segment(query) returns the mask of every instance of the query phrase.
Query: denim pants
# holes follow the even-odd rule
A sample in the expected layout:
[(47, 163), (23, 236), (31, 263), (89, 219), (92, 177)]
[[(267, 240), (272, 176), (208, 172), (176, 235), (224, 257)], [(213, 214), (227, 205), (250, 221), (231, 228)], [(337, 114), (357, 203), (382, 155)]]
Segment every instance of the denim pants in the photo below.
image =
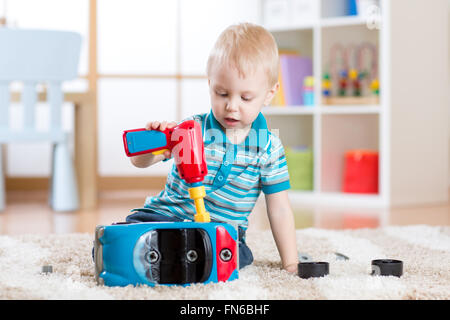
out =
[[(164, 221), (173, 222), (181, 222), (182, 220), (178, 218), (174, 217), (168, 217), (145, 209), (141, 209), (134, 212), (126, 217), (126, 222), (132, 223), (147, 222), (160, 222)], [(240, 227), (238, 228), (239, 236), (239, 269), (241, 269), (253, 262), (253, 257), (252, 253), (250, 249), (247, 245), (245, 241), (245, 231)]]

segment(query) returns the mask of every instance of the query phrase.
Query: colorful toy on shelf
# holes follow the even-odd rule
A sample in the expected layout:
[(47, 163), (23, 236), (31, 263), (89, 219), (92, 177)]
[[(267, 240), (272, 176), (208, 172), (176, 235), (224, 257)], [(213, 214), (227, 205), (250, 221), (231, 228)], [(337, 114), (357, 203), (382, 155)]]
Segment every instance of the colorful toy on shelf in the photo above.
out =
[[(377, 48), (372, 43), (364, 42), (359, 45), (350, 44), (345, 47), (339, 43), (334, 44), (331, 48), (330, 53), (330, 60), (329, 64), (330, 74), (326, 73), (327, 78), (323, 80), (322, 87), (322, 93), (326, 103), (338, 104), (347, 103), (370, 103), (368, 95), (379, 97), (379, 84), (377, 79), (378, 73), (378, 65)], [(370, 66), (365, 66), (364, 59), (366, 51), (370, 53)], [(330, 89), (333, 85), (333, 79), (336, 83), (337, 90), (335, 93), (337, 97), (333, 97)], [(345, 98), (350, 96), (355, 98)]]
[(312, 106), (315, 104), (314, 97), (314, 77), (312, 76), (308, 76), (304, 78), (303, 95), (303, 104), (306, 106)]
[(339, 74), (339, 80), (338, 91), (338, 95), (342, 97), (348, 95), (346, 94), (347, 90), (347, 82), (348, 74), (347, 70), (341, 70), (341, 72)]
[(289, 106), (296, 106), (305, 105), (303, 87), (304, 79), (308, 76), (312, 74), (312, 58), (302, 56), (298, 54), (288, 53), (281, 53), (279, 54), (280, 68), (280, 73), (281, 83), (280, 90), (284, 99), (285, 104)]
[[(348, 50), (343, 47), (340, 43), (336, 43), (331, 47), (330, 56), (330, 81), (333, 79), (337, 79), (337, 92), (338, 96), (343, 97), (341, 96), (346, 96), (347, 85), (348, 69)], [(337, 58), (340, 57), (340, 59)]]
[(330, 77), (329, 73), (324, 73), (322, 80), (322, 93), (324, 97), (329, 97), (331, 94), (331, 84)]
[(342, 191), (348, 193), (378, 193), (378, 170), (379, 166), (378, 161), (379, 160), (378, 151), (368, 150), (350, 150), (345, 153), (344, 175)]
[(370, 85), (370, 88), (373, 94), (378, 96), (379, 94), (379, 83), (378, 79), (373, 79)]
[(126, 154), (130, 156), (148, 153), (159, 154), (170, 149), (181, 178), (190, 184), (189, 194), (195, 205), (194, 221), (176, 222), (120, 223), (107, 226), (101, 225), (96, 228), (94, 249), (93, 253), (97, 283), (109, 286), (120, 286), (145, 284), (152, 286), (159, 284), (175, 284), (186, 285), (190, 283), (228, 281), (238, 278), (238, 259), (239, 249), (238, 242), (239, 232), (237, 227), (226, 223), (211, 222), (203, 200), (206, 195), (202, 182), (207, 173), (202, 134), (200, 126), (196, 121), (190, 120), (163, 131), (142, 129), (126, 130), (123, 134), (123, 141)]
[(285, 149), (285, 153), (290, 179), (292, 189), (294, 190), (313, 191), (313, 154), (312, 149), (306, 146), (290, 147), (287, 146)]
[[(355, 62), (360, 72), (360, 80), (367, 80), (366, 84), (369, 88), (371, 92), (377, 95), (372, 88), (372, 84), (374, 83), (374, 80), (376, 80), (376, 85), (379, 85), (377, 80), (378, 74), (378, 59), (377, 50), (376, 46), (368, 42), (364, 42), (358, 46), (357, 51), (356, 61)], [(370, 59), (368, 62), (370, 66), (364, 67), (364, 57), (366, 52), (370, 53)], [(371, 71), (365, 71), (369, 69)], [(375, 89), (378, 90), (378, 87)]]
[(353, 92), (353, 96), (361, 96), (361, 90), (360, 77), (357, 70), (355, 69), (350, 69), (349, 74), (349, 78), (351, 81)]

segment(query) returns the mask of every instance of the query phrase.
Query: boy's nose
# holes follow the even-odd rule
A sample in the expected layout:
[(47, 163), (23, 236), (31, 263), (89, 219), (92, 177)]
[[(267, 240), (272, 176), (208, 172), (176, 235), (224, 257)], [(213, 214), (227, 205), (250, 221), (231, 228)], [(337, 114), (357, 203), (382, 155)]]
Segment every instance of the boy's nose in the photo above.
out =
[(226, 110), (229, 111), (236, 111), (238, 110), (239, 102), (238, 103), (237, 99), (229, 99), (226, 105)]

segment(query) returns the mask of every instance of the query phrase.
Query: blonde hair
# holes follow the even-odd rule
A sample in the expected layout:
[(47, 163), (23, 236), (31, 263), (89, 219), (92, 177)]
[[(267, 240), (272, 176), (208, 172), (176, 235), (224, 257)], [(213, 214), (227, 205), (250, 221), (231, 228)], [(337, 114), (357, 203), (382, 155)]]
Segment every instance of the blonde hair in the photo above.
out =
[(214, 65), (226, 64), (236, 68), (241, 76), (254, 72), (258, 68), (262, 66), (268, 76), (269, 86), (275, 85), (278, 80), (279, 64), (278, 47), (272, 34), (262, 27), (251, 23), (243, 23), (235, 25), (231, 25), (222, 32), (216, 42), (209, 56), (207, 64), (207, 75), (210, 76)]

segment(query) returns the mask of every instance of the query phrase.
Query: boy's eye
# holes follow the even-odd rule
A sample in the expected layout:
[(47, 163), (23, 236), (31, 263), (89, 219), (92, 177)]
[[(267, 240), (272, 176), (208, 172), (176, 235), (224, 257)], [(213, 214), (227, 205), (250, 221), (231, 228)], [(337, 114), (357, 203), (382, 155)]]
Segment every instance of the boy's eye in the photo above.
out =
[(250, 97), (243, 96), (240, 98), (244, 101), (250, 101), (253, 99)]
[(229, 94), (221, 92), (220, 92), (216, 92), (216, 94), (222, 97), (225, 97)]

